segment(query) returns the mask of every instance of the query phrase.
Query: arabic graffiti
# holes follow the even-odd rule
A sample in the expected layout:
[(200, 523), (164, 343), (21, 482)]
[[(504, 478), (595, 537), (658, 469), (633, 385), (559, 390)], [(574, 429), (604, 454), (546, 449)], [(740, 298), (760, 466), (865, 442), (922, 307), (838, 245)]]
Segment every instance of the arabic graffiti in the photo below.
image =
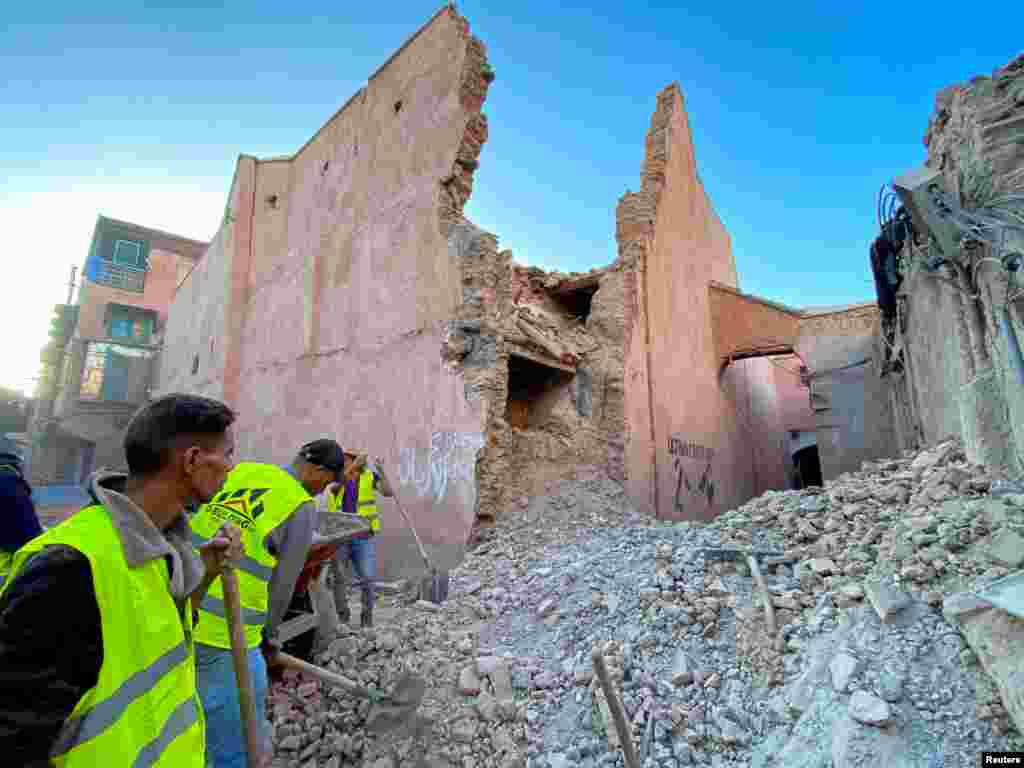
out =
[(477, 454), (485, 442), (481, 433), (434, 432), (431, 438), (429, 452), (410, 447), (402, 449), (400, 457), (400, 483), (414, 487), (418, 496), (431, 498), (435, 503), (440, 503), (448, 496), (451, 485), (462, 485), (461, 495), (471, 496), (470, 503), (475, 503), (475, 474)]
[[(709, 508), (713, 503), (716, 489), (712, 474), (714, 450), (705, 446), (686, 440), (678, 434), (669, 438), (669, 454), (673, 457), (673, 469), (675, 478), (674, 499), (673, 504), (676, 512), (685, 512), (686, 504), (685, 490), (687, 497), (696, 497), (704, 498)], [(694, 460), (705, 465), (697, 479), (692, 480), (685, 467), (686, 460)]]

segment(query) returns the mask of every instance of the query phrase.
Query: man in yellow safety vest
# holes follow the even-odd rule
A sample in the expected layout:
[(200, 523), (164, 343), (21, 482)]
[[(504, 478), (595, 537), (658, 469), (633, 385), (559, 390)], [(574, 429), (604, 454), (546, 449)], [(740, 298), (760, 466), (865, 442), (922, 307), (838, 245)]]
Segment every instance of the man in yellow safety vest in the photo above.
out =
[(89, 481), (93, 503), (18, 549), (0, 599), (0, 763), (33, 768), (52, 765), (73, 768), (148, 766), (204, 768), (205, 723), (197, 691), (193, 648), (194, 612), (190, 601), (198, 601), (228, 559), (240, 556), (240, 534), (232, 525), (218, 529), (196, 557), (188, 532), (184, 507), (193, 500), (208, 501), (220, 488), (230, 468), (234, 446), (231, 431), (234, 414), (225, 404), (199, 396), (169, 395), (143, 406), (130, 421), (123, 440), (129, 475), (100, 471)]
[[(317, 522), (315, 496), (340, 477), (344, 462), (343, 450), (335, 440), (321, 439), (304, 445), (290, 466), (248, 462), (239, 463), (229, 474), (220, 492), (197, 511), (191, 522), (194, 543), (199, 547), (225, 522), (233, 522), (241, 528), (244, 555), (235, 567), (258, 719), (261, 729), (261, 761), (269, 759), (272, 748), (272, 735), (265, 714), (265, 697), (268, 684), (267, 664), (280, 646), (276, 633), (292, 600), (293, 592), (309, 552)], [(207, 768), (246, 768), (246, 751), (234, 671), (221, 580), (215, 581), (200, 606), (196, 638), (196, 657), (200, 693), (207, 720)]]
[(326, 534), (333, 528), (332, 517), (339, 514), (356, 515), (368, 522), (370, 530), (356, 535), (345, 544), (339, 547), (329, 566), (334, 582), (334, 597), (341, 621), (348, 623), (351, 619), (348, 599), (349, 587), (349, 565), (362, 592), (360, 624), (364, 627), (372, 627), (375, 596), (376, 561), (375, 536), (381, 527), (376, 494), (391, 498), (394, 494), (384, 473), (380, 469), (380, 459), (375, 459), (372, 467), (368, 469), (366, 455), (348, 451), (345, 455), (344, 483), (331, 483), (325, 494), (321, 518)]

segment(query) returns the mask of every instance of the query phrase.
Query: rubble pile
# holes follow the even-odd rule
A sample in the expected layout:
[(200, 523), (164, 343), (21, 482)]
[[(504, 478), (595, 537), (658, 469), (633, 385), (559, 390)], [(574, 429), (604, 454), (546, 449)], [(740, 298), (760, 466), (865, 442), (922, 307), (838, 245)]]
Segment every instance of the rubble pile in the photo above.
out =
[(419, 712), (426, 725), (421, 734), (370, 735), (364, 729), (370, 705), (289, 672), (272, 688), (267, 709), (275, 728), (275, 768), (343, 768), (350, 765), (383, 768), (418, 765), (490, 768), (526, 768), (526, 694), (536, 661), (529, 658), (503, 658), (486, 653), (479, 638), (486, 621), (501, 613), (521, 610), (527, 604), (500, 590), (509, 572), (521, 576), (539, 546), (549, 543), (570, 544), (590, 529), (619, 527), (640, 518), (628, 508), (622, 488), (593, 469), (582, 468), (575, 480), (552, 485), (547, 496), (519, 499), (514, 510), (497, 525), (478, 532), (476, 546), (459, 569), (451, 574), (450, 599), (442, 606), (399, 599), (378, 608), (377, 628), (360, 630), (345, 626), (316, 662), (330, 670), (367, 685), (385, 688), (405, 669), (425, 678), (428, 691)]
[[(384, 682), (403, 664), (427, 674), (430, 688), (423, 708), (432, 730), (424, 748), (407, 739), (390, 746), (360, 733), (360, 707), (327, 696), (319, 710), (307, 704), (322, 694), (297, 686), (276, 709), (280, 766), (413, 765), (412, 756), (426, 756), (431, 766), (624, 766), (607, 703), (593, 676), (591, 650), (600, 647), (622, 700), (643, 765), (661, 768), (695, 765), (771, 768), (946, 767), (973, 765), (978, 751), (1020, 749), (1024, 696), (1024, 623), (967, 593), (1021, 566), (1024, 551), (1024, 487), (966, 463), (960, 445), (950, 441), (913, 457), (873, 463), (822, 488), (767, 493), (708, 525), (654, 522), (638, 516), (617, 484), (596, 474), (553, 487), (548, 495), (526, 500), (489, 532), (453, 576), (451, 600), (439, 610), (416, 604), (402, 607), (386, 629), (337, 641), (328, 653), (337, 668)], [(746, 558), (753, 555), (771, 602), (771, 620)]]

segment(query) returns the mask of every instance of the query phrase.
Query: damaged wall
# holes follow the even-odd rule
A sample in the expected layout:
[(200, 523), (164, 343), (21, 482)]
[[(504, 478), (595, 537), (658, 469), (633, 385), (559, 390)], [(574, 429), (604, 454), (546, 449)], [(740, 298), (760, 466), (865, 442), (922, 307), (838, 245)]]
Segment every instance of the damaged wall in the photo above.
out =
[[(1002, 324), (1007, 321), (1020, 339), (1024, 332), (1019, 273), (1008, 272), (1002, 259), (1013, 251), (1024, 251), (1024, 234), (1003, 228), (1005, 250), (999, 254), (993, 244), (969, 237), (958, 243), (959, 252), (943, 255), (961, 266), (930, 271), (923, 268), (929, 258), (939, 253), (928, 240), (928, 233), (919, 231), (916, 244), (904, 243), (900, 255), (901, 284), (893, 372), (887, 375), (891, 402), (895, 403), (905, 449), (915, 447), (914, 440), (930, 443), (951, 435), (962, 436), (970, 461), (1020, 470), (1024, 463), (1024, 372), (1016, 371)], [(944, 188), (967, 211), (1002, 205), (1006, 194), (1024, 194), (1024, 54), (992, 73), (939, 91), (924, 139), (928, 168), (940, 171)]]
[(618, 204), (616, 230), (620, 261), (625, 269), (626, 347), (625, 353), (626, 477), (628, 491), (637, 503), (665, 518), (708, 519), (768, 488), (784, 486), (786, 461), (780, 418), (771, 381), (770, 362), (761, 358), (731, 365), (720, 374), (710, 317), (708, 285), (711, 281), (736, 288), (737, 276), (729, 236), (711, 205), (698, 176), (688, 121), (679, 87), (673, 84), (660, 93), (647, 138), (639, 193), (626, 193)]
[(879, 312), (876, 303), (865, 303), (827, 312), (808, 312), (801, 320), (796, 350), (810, 370), (810, 399), (815, 415), (823, 480), (828, 481), (845, 472), (860, 470), (862, 462), (896, 455), (899, 449), (888, 391), (879, 374), (881, 361), (876, 346)]
[[(462, 546), (477, 506), (476, 456), (483, 443), (483, 400), (471, 395), (470, 379), (449, 369), (438, 354), (451, 322), (464, 309), (463, 272), (481, 259), (498, 259), (494, 237), (479, 232), (461, 218), (487, 128), (481, 109), (492, 75), (483, 45), (470, 34), (467, 22), (448, 5), (404, 44), (306, 145), (291, 157), (263, 161), (241, 158), (225, 223), (202, 263), (182, 287), (171, 313), (181, 319), (169, 330), (162, 388), (219, 393), (238, 410), (238, 458), (287, 463), (302, 443), (325, 435), (382, 458), (425, 541)], [(383, 501), (383, 578), (396, 575), (397, 552), (407, 542), (401, 518)], [(470, 300), (486, 306), (496, 301), (493, 287)], [(200, 377), (190, 378), (189, 363), (200, 354)], [(435, 551), (445, 568), (446, 553)]]
[(582, 466), (597, 466), (614, 477), (622, 478), (623, 411), (622, 356), (624, 337), (622, 276), (620, 269), (595, 270), (586, 275), (547, 274), (540, 269), (515, 266), (509, 272), (511, 292), (503, 304), (495, 365), (488, 374), (494, 381), (488, 391), (487, 448), (481, 458), (481, 520), (491, 520), (516, 499), (542, 493), (551, 483), (573, 477)]

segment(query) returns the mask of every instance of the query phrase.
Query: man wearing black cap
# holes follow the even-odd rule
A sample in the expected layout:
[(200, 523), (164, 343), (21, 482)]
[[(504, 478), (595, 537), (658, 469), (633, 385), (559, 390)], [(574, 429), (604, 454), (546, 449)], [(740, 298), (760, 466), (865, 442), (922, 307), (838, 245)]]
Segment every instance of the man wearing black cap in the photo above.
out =
[[(233, 468), (219, 494), (198, 510), (191, 523), (195, 546), (202, 544), (226, 522), (231, 522), (241, 529), (245, 557), (235, 566), (257, 711), (263, 739), (264, 761), (272, 749), (272, 738), (264, 711), (267, 686), (267, 664), (280, 646), (277, 637), (278, 628), (288, 608), (311, 545), (318, 520), (315, 498), (331, 483), (339, 480), (344, 464), (344, 451), (335, 440), (319, 439), (303, 446), (290, 466), (242, 462)], [(246, 768), (246, 753), (230, 647), (230, 637), (220, 578), (215, 580), (199, 607), (199, 620), (194, 633), (199, 689), (207, 720), (207, 768)]]

